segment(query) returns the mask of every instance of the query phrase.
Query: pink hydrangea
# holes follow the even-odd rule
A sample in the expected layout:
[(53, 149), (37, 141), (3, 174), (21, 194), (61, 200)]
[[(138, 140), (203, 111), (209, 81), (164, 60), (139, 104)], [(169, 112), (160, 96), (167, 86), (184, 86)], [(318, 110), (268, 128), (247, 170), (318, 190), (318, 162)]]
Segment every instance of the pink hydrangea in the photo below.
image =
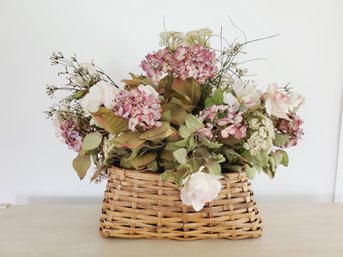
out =
[(116, 115), (125, 119), (129, 119), (129, 130), (135, 131), (139, 128), (145, 130), (161, 126), (161, 122), (159, 121), (161, 117), (161, 108), (160, 101), (151, 95), (136, 88), (131, 90), (124, 90), (118, 94), (114, 101), (114, 106), (113, 110)]
[(304, 135), (303, 129), (301, 127), (302, 123), (303, 125), (303, 120), (298, 116), (294, 113), (292, 113), (288, 115), (288, 119), (277, 119), (276, 122), (276, 129), (283, 134), (289, 135), (290, 136), (290, 140), (283, 146), (281, 147), (287, 147), (296, 146), (299, 139), (301, 139), (302, 135)]
[(69, 118), (61, 123), (60, 125), (61, 133), (62, 138), (63, 136), (64, 141), (68, 146), (69, 149), (73, 149), (76, 152), (80, 152), (82, 147), (83, 138), (78, 130), (78, 127), (76, 122), (74, 118)]
[(168, 48), (162, 49), (156, 52), (146, 55), (146, 58), (141, 62), (141, 66), (148, 76), (152, 78), (156, 81), (158, 81), (166, 74), (171, 74), (175, 77), (179, 77), (182, 79), (193, 78), (200, 83), (204, 83), (206, 79), (213, 77), (217, 72), (215, 52), (200, 45), (185, 46), (181, 45), (174, 51)]
[(244, 124), (242, 115), (240, 112), (232, 111), (229, 105), (211, 105), (204, 110), (200, 113), (199, 117), (202, 121), (207, 119), (216, 125), (221, 128), (221, 135), (223, 138), (227, 138), (231, 135), (238, 139), (241, 139), (246, 137), (247, 126)]
[(213, 125), (209, 123), (208, 123), (204, 126), (206, 127), (200, 128), (202, 129), (197, 130), (197, 134), (200, 136), (205, 137), (208, 139), (212, 139), (214, 136), (212, 131), (213, 127)]

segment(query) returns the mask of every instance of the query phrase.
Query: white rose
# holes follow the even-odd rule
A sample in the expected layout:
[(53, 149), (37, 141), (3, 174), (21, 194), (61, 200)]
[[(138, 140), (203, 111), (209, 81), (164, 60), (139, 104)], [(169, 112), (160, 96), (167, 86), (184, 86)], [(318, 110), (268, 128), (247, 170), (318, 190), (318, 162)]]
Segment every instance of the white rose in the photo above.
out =
[(221, 189), (221, 184), (218, 180), (222, 178), (222, 176), (218, 176), (209, 174), (201, 171), (203, 168), (202, 166), (199, 171), (194, 173), (187, 178), (182, 181), (183, 186), (181, 189), (181, 199), (184, 204), (189, 206), (193, 206), (195, 211), (199, 211), (203, 208), (206, 203), (214, 200), (218, 195)]
[(232, 93), (230, 93), (224, 92), (223, 95), (223, 102), (228, 105), (229, 105), (230, 109), (230, 112), (238, 112), (239, 108), (240, 108), (240, 104), (235, 96), (234, 97)]
[(89, 116), (91, 112), (92, 113), (97, 112), (102, 105), (109, 109), (113, 109), (113, 102), (116, 96), (120, 91), (112, 85), (110, 83), (103, 81), (101, 81), (91, 87), (88, 94), (87, 94), (82, 98), (80, 103), (82, 108), (87, 116)]
[(138, 88), (140, 91), (145, 93), (153, 97), (153, 98), (158, 99), (159, 95), (158, 93), (152, 86), (148, 85), (139, 85)]
[(244, 107), (248, 107), (240, 111), (246, 111), (247, 109), (257, 105), (260, 103), (261, 95), (262, 97), (262, 92), (256, 88), (256, 85), (250, 84), (240, 80), (239, 80), (234, 83), (233, 88), (234, 91), (238, 99), (244, 106)]
[(300, 95), (296, 93), (291, 93), (289, 96), (288, 107), (290, 111), (294, 112), (298, 111), (299, 108), (304, 104), (305, 98)]
[(286, 91), (280, 90), (276, 84), (271, 84), (268, 88), (267, 92), (265, 93), (263, 97), (265, 101), (266, 110), (269, 115), (272, 115), (276, 117), (285, 119), (289, 119), (287, 114), (289, 113), (288, 103), (289, 101), (289, 97)]
[(288, 113), (292, 112), (296, 112), (303, 104), (305, 99), (300, 95), (296, 93), (289, 93), (284, 90), (278, 88), (277, 84), (273, 84), (268, 87), (268, 91), (264, 95), (263, 97), (265, 101), (266, 109), (267, 113), (274, 116), (285, 119), (289, 119)]

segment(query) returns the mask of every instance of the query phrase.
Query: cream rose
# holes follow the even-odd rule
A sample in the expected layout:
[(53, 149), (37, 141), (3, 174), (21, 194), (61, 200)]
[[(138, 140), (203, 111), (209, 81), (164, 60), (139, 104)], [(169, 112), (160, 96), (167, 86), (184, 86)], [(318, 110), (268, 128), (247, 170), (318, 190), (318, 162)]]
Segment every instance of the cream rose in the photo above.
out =
[(268, 87), (268, 91), (264, 94), (263, 99), (264, 99), (267, 113), (276, 117), (285, 119), (289, 119), (288, 113), (297, 111), (304, 102), (304, 98), (296, 93), (289, 93), (284, 90), (278, 88), (277, 84), (273, 84)]
[(111, 109), (113, 108), (113, 102), (115, 98), (115, 96), (121, 91), (109, 83), (104, 81), (101, 81), (91, 87), (88, 94), (85, 95), (81, 100), (80, 104), (84, 111), (86, 116), (89, 116), (90, 114), (98, 111), (101, 105), (104, 105), (106, 108)]
[(271, 84), (268, 88), (267, 92), (263, 96), (265, 103), (267, 113), (276, 117), (285, 119), (289, 119), (287, 114), (289, 113), (288, 103), (289, 99), (287, 92), (280, 90), (276, 84)]
[(243, 106), (242, 105), (241, 111), (245, 111), (254, 106), (258, 105), (260, 103), (261, 95), (262, 97), (262, 92), (256, 88), (256, 85), (250, 84), (241, 80), (237, 80), (233, 85), (233, 90), (235, 93), (239, 101), (241, 102)]
[(214, 200), (218, 195), (221, 189), (221, 184), (218, 180), (222, 178), (222, 176), (217, 176), (202, 172), (203, 166), (200, 170), (194, 173), (182, 181), (183, 186), (181, 189), (181, 199), (184, 204), (189, 206), (193, 206), (195, 211), (199, 211), (203, 208), (206, 203)]

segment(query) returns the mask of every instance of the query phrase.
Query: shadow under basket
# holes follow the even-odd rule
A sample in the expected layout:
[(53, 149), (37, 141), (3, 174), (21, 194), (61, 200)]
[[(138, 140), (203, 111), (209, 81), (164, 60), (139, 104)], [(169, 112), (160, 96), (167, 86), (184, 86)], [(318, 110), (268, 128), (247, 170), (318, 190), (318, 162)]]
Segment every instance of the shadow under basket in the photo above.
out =
[(208, 239), (235, 239), (256, 238), (262, 235), (261, 220), (253, 196), (250, 183), (245, 172), (239, 173), (224, 173), (221, 180), (222, 188), (217, 198), (205, 206), (201, 211), (197, 212), (190, 206), (184, 205), (180, 198), (180, 192), (174, 183), (161, 181), (159, 173), (130, 170), (112, 167), (109, 171), (109, 176), (103, 202), (102, 213), (100, 221), (100, 234), (105, 237), (130, 238), (166, 239), (185, 240)]

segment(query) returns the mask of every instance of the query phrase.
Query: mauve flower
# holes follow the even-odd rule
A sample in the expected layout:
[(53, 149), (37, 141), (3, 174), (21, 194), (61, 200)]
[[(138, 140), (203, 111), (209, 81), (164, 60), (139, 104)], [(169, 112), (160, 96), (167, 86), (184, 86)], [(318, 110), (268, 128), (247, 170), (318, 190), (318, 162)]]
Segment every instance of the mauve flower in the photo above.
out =
[(205, 137), (209, 139), (212, 139), (213, 137), (213, 133), (212, 131), (213, 125), (209, 123), (208, 123), (202, 128), (197, 130), (197, 134), (200, 136)]
[(111, 109), (113, 108), (113, 102), (116, 96), (119, 92), (119, 90), (109, 83), (104, 81), (101, 81), (91, 87), (88, 94), (87, 94), (81, 99), (80, 104), (85, 114), (85, 116), (89, 116), (90, 114), (91, 113), (96, 113), (103, 104), (106, 108)]
[(169, 48), (161, 49), (157, 52), (146, 55), (145, 59), (141, 63), (142, 69), (146, 72), (147, 76), (152, 78), (157, 83), (161, 78), (167, 74), (170, 74), (174, 77), (179, 77), (183, 80), (190, 78), (194, 78), (197, 82), (204, 83), (209, 78), (213, 77), (217, 71), (215, 51), (211, 50), (200, 45), (196, 45), (186, 46), (182, 45), (177, 47), (175, 51)]
[(183, 186), (181, 189), (181, 199), (184, 205), (193, 206), (195, 211), (199, 211), (203, 208), (205, 204), (214, 200), (218, 195), (221, 189), (221, 184), (218, 180), (222, 178), (222, 176), (218, 176), (209, 174), (202, 171), (204, 167), (202, 166), (198, 171), (192, 174), (188, 177), (182, 181)]
[(72, 118), (70, 118), (60, 123), (61, 135), (64, 140), (64, 141), (68, 146), (69, 149), (73, 149), (76, 152), (80, 152), (82, 147), (83, 138), (78, 130), (78, 127), (76, 121)]
[(289, 147), (296, 146), (299, 139), (301, 139), (304, 134), (303, 130), (301, 127), (302, 123), (303, 125), (303, 120), (298, 116), (294, 113), (292, 113), (288, 115), (289, 119), (277, 119), (275, 123), (275, 128), (276, 126), (277, 131), (281, 132), (281, 134), (288, 135), (290, 138), (289, 142), (286, 142), (282, 147), (286, 148)]
[(131, 131), (136, 131), (138, 126), (140, 129), (145, 130), (155, 127), (162, 126), (160, 121), (162, 109), (161, 108), (160, 101), (153, 96), (155, 94), (148, 93), (143, 91), (138, 88), (135, 88), (131, 90), (124, 90), (118, 94), (114, 101), (113, 112), (118, 116), (128, 120), (128, 126)]
[(233, 124), (228, 127), (224, 129), (221, 131), (221, 135), (223, 138), (227, 138), (231, 135), (238, 139), (242, 139), (246, 137), (247, 126), (245, 125), (237, 126), (234, 124)]

